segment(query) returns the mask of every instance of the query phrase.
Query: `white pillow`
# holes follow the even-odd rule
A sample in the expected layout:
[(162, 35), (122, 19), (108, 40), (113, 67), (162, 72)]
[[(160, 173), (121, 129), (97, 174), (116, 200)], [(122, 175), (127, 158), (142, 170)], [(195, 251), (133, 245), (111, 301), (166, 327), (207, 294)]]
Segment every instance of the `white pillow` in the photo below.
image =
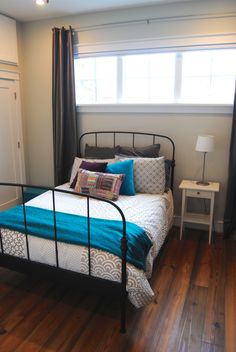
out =
[(142, 158), (138, 157), (132, 158), (127, 158), (116, 156), (116, 160), (121, 160), (130, 159), (134, 160), (134, 179), (135, 191), (138, 193), (161, 194), (163, 194), (165, 190), (165, 160), (164, 156), (157, 158)]
[(83, 160), (91, 162), (100, 162), (115, 163), (117, 161), (114, 157), (114, 159), (87, 159), (83, 158), (75, 157), (74, 162), (72, 168), (70, 179), (70, 185), (74, 179), (76, 175), (79, 170), (81, 164)]

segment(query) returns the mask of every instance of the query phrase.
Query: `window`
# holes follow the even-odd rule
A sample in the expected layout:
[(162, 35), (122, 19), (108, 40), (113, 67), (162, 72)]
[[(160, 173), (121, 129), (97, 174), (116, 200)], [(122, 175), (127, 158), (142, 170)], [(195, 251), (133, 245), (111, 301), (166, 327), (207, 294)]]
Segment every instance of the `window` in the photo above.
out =
[(123, 75), (121, 101), (124, 103), (137, 103), (141, 102), (146, 103), (155, 103), (159, 101), (164, 102), (172, 102), (174, 98), (174, 80), (175, 54), (171, 53), (165, 54), (138, 55), (122, 56), (122, 73)]
[(140, 54), (94, 57), (75, 59), (76, 100), (78, 105), (87, 104), (205, 104), (233, 104), (236, 73), (236, 49), (215, 49), (213, 50), (197, 50), (177, 52)]
[(182, 85), (181, 100), (184, 102), (198, 103), (213, 104), (221, 103), (222, 104), (232, 104), (234, 95), (236, 71), (236, 50), (206, 50), (208, 51), (186, 52), (182, 54)]
[(101, 57), (99, 58), (90, 58), (75, 60), (75, 72), (76, 94), (76, 100), (77, 104), (95, 104), (115, 103), (117, 94), (117, 57)]

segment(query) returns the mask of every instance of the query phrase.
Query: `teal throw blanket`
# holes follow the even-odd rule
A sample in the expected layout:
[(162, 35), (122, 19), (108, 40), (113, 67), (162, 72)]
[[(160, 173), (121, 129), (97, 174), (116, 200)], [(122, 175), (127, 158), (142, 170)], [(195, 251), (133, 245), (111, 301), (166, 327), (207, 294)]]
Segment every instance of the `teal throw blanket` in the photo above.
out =
[[(121, 221), (100, 219), (98, 218), (90, 218), (90, 242), (92, 247), (109, 252), (121, 258), (121, 242), (123, 225)], [(87, 217), (69, 214), (60, 212), (56, 212), (57, 236), (57, 240), (66, 243), (88, 246)], [(135, 224), (130, 222), (126, 222), (126, 234), (128, 242), (127, 261), (140, 269), (145, 270), (145, 265), (146, 257), (152, 245), (151, 241), (145, 233), (143, 229)], [(53, 211), (45, 209), (27, 206), (26, 208), (27, 230), (28, 234), (48, 239), (54, 240), (53, 219)], [(17, 206), (12, 209), (0, 212), (0, 227), (24, 233), (24, 219), (22, 206)]]

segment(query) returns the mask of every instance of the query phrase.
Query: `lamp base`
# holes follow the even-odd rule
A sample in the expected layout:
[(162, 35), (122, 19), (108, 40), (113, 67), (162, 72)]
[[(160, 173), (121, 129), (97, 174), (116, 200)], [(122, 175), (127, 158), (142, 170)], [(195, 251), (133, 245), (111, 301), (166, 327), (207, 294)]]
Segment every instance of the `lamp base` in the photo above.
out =
[(197, 185), (206, 186), (210, 185), (210, 183), (209, 182), (197, 181), (196, 183)]

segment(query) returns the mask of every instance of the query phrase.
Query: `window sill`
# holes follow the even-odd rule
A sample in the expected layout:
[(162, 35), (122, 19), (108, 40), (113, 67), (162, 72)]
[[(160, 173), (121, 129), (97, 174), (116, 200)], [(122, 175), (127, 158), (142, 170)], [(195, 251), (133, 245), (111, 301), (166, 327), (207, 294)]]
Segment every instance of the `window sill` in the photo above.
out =
[(190, 114), (188, 113), (195, 114), (226, 114), (232, 115), (233, 111), (233, 105), (226, 105), (192, 104), (92, 104), (88, 105), (84, 104), (77, 107), (77, 111), (83, 113), (159, 113)]

